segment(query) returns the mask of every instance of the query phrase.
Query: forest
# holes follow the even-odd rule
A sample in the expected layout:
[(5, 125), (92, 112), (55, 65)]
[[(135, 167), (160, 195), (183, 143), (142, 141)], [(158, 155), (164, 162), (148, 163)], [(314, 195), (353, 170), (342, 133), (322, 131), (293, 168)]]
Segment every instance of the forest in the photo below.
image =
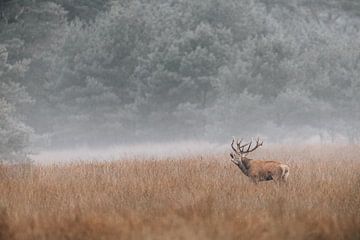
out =
[(257, 135), (266, 138), (271, 142), (282, 142), (288, 139), (304, 139), (314, 136), (325, 142), (343, 141), (357, 144), (360, 140), (360, 2), (355, 0), (150, 0), (0, 0), (0, 159), (4, 162), (23, 160), (29, 153), (41, 148), (64, 148), (84, 145), (93, 146), (150, 141), (154, 142), (184, 140), (228, 141), (234, 135), (247, 137)]
[(205, 239), (258, 239), (354, 240), (360, 237), (360, 0), (0, 0), (0, 239), (18, 240), (111, 239)]

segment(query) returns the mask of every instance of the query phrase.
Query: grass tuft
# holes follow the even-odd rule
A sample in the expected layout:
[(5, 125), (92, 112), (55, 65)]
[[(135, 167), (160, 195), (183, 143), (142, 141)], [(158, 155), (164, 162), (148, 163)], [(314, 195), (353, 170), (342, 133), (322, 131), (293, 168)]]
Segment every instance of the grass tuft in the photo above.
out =
[(94, 163), (83, 162), (63, 165), (1, 166), (0, 171), (0, 239), (194, 239), (360, 239), (360, 148), (356, 146), (340, 146), (322, 145), (295, 147), (280, 146), (269, 149), (259, 150), (254, 156), (260, 159), (279, 160), (290, 165), (289, 183), (284, 185), (277, 185), (270, 181), (255, 185), (248, 179), (231, 163), (227, 154), (213, 155), (209, 153), (200, 156), (152, 159), (122, 159), (114, 162)]

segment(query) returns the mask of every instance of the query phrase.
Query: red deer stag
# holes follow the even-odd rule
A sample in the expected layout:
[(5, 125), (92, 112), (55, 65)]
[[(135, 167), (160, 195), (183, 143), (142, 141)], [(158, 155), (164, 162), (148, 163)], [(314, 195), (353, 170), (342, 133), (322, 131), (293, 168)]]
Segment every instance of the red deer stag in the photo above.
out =
[(240, 168), (240, 170), (254, 182), (257, 183), (261, 181), (266, 181), (273, 180), (276, 182), (286, 182), (289, 175), (289, 169), (288, 165), (281, 163), (277, 161), (272, 161), (254, 160), (246, 157), (249, 153), (254, 151), (259, 147), (263, 145), (263, 141), (260, 142), (259, 137), (252, 149), (252, 142), (241, 145), (242, 143), (242, 139), (236, 141), (237, 148), (234, 147), (235, 139), (232, 140), (231, 146), (234, 152), (235, 153), (230, 153), (231, 161)]

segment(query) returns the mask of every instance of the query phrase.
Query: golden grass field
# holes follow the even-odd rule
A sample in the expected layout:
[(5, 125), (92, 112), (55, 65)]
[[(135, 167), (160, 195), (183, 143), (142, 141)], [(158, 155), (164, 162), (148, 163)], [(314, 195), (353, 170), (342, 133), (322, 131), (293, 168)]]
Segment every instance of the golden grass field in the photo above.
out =
[(227, 152), (222, 154), (213, 154), (209, 151), (199, 155), (170, 157), (148, 158), (131, 157), (110, 162), (83, 162), (62, 164), (15, 166), (1, 166), (0, 171), (0, 238), (7, 239), (195, 239), (360, 239), (360, 146), (317, 145), (296, 147), (283, 146), (263, 147), (251, 156), (261, 159), (279, 160), (290, 165), (290, 174), (288, 184), (278, 185), (271, 182), (262, 182), (256, 185), (243, 175), (237, 167), (231, 163)]

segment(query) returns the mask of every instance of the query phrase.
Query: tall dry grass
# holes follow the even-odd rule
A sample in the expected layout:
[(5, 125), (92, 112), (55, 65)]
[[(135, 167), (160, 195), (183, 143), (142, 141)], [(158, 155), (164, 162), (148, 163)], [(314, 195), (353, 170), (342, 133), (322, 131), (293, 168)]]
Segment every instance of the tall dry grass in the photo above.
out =
[(0, 239), (205, 239), (360, 239), (360, 146), (346, 146), (338, 147), (328, 146), (306, 146), (295, 148), (281, 146), (259, 150), (254, 156), (263, 159), (277, 159), (289, 164), (291, 168), (288, 185), (277, 185), (272, 182), (265, 182), (255, 185), (251, 182), (231, 163), (227, 154), (213, 156), (210, 151), (202, 155), (189, 157), (138, 159), (122, 159), (118, 161), (103, 163), (75, 163), (63, 165), (54, 165), (2, 166), (0, 170)]

